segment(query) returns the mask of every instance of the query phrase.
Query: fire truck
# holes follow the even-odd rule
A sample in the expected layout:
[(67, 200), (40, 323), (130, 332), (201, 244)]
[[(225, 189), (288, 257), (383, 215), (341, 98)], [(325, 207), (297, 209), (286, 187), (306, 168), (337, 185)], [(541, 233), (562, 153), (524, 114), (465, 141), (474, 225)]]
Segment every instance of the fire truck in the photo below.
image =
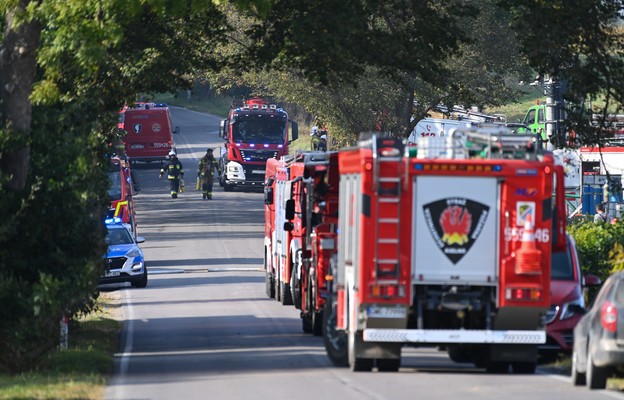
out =
[(259, 98), (248, 99), (241, 107), (231, 109), (228, 118), (221, 121), (220, 128), (220, 136), (225, 139), (225, 143), (221, 150), (219, 163), (221, 172), (219, 176), (219, 184), (226, 191), (230, 191), (237, 186), (262, 186), (265, 176), (265, 168), (267, 160), (271, 158), (279, 158), (287, 154), (290, 142), (289, 135), (291, 130), (292, 140), (296, 140), (298, 136), (298, 123), (289, 120), (288, 114), (282, 109)]
[(339, 192), (338, 249), (330, 264), (328, 293), (323, 314), (323, 336), (328, 357), (334, 365), (347, 366), (356, 371), (395, 371), (400, 369), (402, 345), (433, 346), (446, 350), (454, 362), (470, 362), (491, 372), (507, 372), (511, 366), (515, 373), (534, 373), (536, 365), (538, 345), (546, 341), (544, 316), (550, 305), (550, 267), (552, 250), (565, 249), (565, 217), (563, 169), (555, 165), (553, 154), (543, 149), (536, 135), (518, 135), (501, 126), (456, 129), (444, 137), (421, 137), (416, 146), (405, 147), (398, 139), (373, 135), (362, 137), (357, 146), (339, 151)]
[(127, 157), (123, 156), (111, 156), (108, 174), (110, 185), (108, 191), (108, 195), (110, 202), (110, 206), (107, 214), (107, 218), (112, 218), (119, 217), (126, 228), (136, 237), (136, 217), (133, 196), (138, 193), (140, 189), (138, 183), (133, 180), (133, 176), (130, 170), (130, 166)]
[(276, 297), (283, 305), (293, 305), (301, 311), (302, 327), (304, 332), (320, 336), (322, 332), (322, 314), (327, 294), (326, 276), (329, 270), (329, 263), (336, 247), (338, 212), (338, 156), (336, 152), (316, 152), (301, 152), (294, 156), (286, 156), (279, 160), (271, 159), (267, 162), (265, 189), (265, 255), (266, 285), (267, 295), (271, 298)]

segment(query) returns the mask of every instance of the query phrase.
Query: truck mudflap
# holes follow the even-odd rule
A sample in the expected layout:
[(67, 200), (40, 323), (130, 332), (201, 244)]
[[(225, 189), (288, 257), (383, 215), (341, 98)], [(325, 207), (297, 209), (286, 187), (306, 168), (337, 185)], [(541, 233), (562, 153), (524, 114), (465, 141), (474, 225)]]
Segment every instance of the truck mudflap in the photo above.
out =
[(438, 344), (451, 343), (464, 344), (468, 343), (485, 344), (541, 344), (546, 343), (546, 331), (518, 330), (433, 330), (411, 329), (365, 329), (363, 332), (363, 340), (366, 342), (390, 342), (413, 343), (433, 343)]

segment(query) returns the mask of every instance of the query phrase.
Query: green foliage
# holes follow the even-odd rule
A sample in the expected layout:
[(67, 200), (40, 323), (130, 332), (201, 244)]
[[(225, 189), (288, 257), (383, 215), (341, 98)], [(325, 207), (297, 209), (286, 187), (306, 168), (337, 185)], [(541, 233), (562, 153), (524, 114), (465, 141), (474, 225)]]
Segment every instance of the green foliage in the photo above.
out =
[(102, 137), (93, 134), (91, 123), (97, 117), (84, 110), (84, 105), (60, 104), (55, 107), (35, 107), (33, 114), (35, 118), (31, 138), (31, 164), (28, 188), (22, 192), (7, 192), (0, 199), (4, 217), (0, 223), (0, 262), (3, 278), (0, 282), (0, 320), (4, 321), (0, 329), (0, 353), (10, 356), (0, 358), (0, 371), (18, 371), (32, 366), (45, 355), (47, 351), (58, 344), (59, 324), (62, 314), (70, 316), (90, 308), (101, 269), (101, 258), (104, 253), (102, 217), (105, 213), (107, 196), (106, 164), (102, 153), (96, 149), (103, 148)]
[(593, 274), (599, 277), (604, 282), (609, 275), (617, 270), (622, 269), (622, 243), (624, 243), (624, 224), (620, 222), (613, 224), (595, 224), (591, 219), (584, 219), (569, 226), (568, 231), (575, 239), (582, 269), (585, 274)]

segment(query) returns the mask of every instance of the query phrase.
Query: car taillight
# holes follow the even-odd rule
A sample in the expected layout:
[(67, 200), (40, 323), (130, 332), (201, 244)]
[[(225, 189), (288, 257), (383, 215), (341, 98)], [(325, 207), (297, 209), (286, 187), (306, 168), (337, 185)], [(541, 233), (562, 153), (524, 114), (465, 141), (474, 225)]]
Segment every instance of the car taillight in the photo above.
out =
[(607, 331), (612, 332), (616, 332), (617, 328), (617, 309), (613, 303), (606, 301), (602, 306), (600, 312), (600, 319), (602, 327)]

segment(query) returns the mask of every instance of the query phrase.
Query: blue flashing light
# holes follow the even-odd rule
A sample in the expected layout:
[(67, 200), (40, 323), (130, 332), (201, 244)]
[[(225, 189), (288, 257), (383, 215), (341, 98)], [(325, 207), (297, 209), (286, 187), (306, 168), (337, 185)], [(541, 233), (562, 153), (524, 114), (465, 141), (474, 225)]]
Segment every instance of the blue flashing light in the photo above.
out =
[(264, 144), (263, 146), (266, 148), (270, 147), (269, 146), (269, 144)]
[(492, 171), (496, 172), (500, 172), (502, 170), (502, 166), (500, 165), (495, 165), (492, 167)]
[(122, 219), (119, 217), (112, 217), (114, 218), (109, 218), (105, 219), (105, 224), (108, 225), (117, 225), (122, 223)]
[(279, 143), (278, 148), (283, 148), (283, 146), (284, 145), (280, 144)]
[(415, 164), (414, 167), (414, 169), (419, 171), (423, 170), (423, 164)]
[(255, 147), (255, 144), (252, 143), (251, 145), (250, 143), (250, 147)]

